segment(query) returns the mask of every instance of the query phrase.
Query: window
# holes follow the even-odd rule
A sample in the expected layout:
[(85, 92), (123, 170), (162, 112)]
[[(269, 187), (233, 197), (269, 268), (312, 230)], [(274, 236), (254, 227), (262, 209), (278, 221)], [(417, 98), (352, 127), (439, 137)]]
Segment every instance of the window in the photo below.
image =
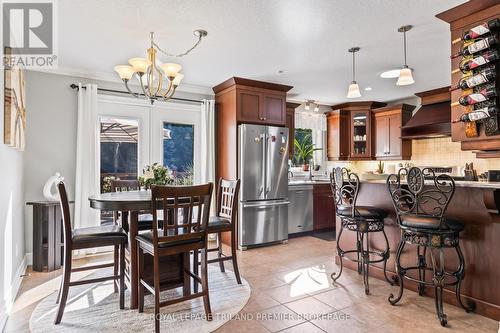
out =
[[(300, 143), (301, 143), (305, 140), (306, 143), (311, 144), (313, 143), (312, 133), (312, 129), (299, 128), (295, 128), (295, 140), (296, 140)], [(298, 165), (303, 163), (298, 156), (296, 152), (296, 148), (294, 146), (294, 154), (293, 161), (294, 165)]]
[(163, 122), (163, 165), (169, 168), (172, 172), (176, 184), (185, 185), (192, 185), (193, 181), (194, 171), (193, 167), (194, 163), (194, 126), (189, 124), (180, 124), (167, 122)]

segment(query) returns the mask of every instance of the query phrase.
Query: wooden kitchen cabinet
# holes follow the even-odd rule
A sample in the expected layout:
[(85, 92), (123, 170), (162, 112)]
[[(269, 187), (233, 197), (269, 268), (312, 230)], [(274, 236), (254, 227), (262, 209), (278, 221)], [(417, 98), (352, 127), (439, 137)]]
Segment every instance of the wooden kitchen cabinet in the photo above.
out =
[(291, 158), (294, 154), (294, 145), (295, 123), (295, 109), (300, 105), (299, 103), (295, 103), (287, 102), (286, 105), (286, 116), (285, 125), (289, 130), (289, 145), (288, 149), (289, 153), (289, 158)]
[(411, 159), (412, 150), (412, 144), (410, 139), (401, 139), (401, 127), (405, 125), (411, 117), (415, 106), (404, 104), (395, 105), (379, 108), (372, 110), (374, 125), (374, 134), (373, 138), (375, 142), (375, 158), (378, 160), (403, 160)]
[(332, 195), (331, 189), (329, 184), (315, 184), (313, 188), (313, 229), (316, 230), (335, 228), (335, 210), (334, 201)]
[(229, 107), (236, 117), (237, 123), (247, 123), (268, 125), (281, 126), (285, 126), (286, 116), (286, 93), (293, 87), (284, 85), (233, 77), (220, 84), (213, 88), (216, 95), (216, 106), (224, 104), (224, 107)]
[(333, 110), (327, 113), (327, 156), (328, 160), (369, 160), (373, 159), (375, 147), (373, 147), (374, 141), (372, 138), (372, 118), (371, 113), (372, 109), (385, 106), (385, 103), (370, 101), (365, 102), (353, 102), (332, 106)]

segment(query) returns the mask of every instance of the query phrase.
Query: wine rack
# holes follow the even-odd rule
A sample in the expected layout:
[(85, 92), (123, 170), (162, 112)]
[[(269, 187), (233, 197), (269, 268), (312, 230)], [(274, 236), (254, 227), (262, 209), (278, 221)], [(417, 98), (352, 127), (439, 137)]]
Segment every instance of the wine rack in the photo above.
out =
[[(449, 23), (451, 32), (451, 88), (451, 120), (460, 119), (463, 114), (480, 110), (491, 107), (499, 108), (500, 104), (499, 96), (500, 92), (500, 62), (498, 58), (500, 50), (500, 4), (496, 1), (482, 1), (472, 0), (463, 4), (437, 15), (437, 17)], [(489, 117), (473, 122), (460, 122), (452, 124), (452, 140), (462, 142), (462, 150), (500, 150), (500, 139), (499, 112), (494, 112)], [(490, 88), (495, 93), (486, 100), (470, 105), (462, 105), (458, 102), (462, 96), (482, 92)], [(476, 46), (481, 44), (481, 40), (488, 40), (487, 47), (481, 47), (479, 52), (469, 49), (464, 52), (468, 45), (476, 43)], [(478, 80), (469, 80), (466, 85), (463, 79), (482, 73), (488, 73)], [(475, 57), (480, 64), (474, 63), (471, 68), (466, 68), (465, 62)], [(463, 35), (467, 35), (468, 40), (462, 40)], [(484, 54), (484, 59), (478, 58)], [(480, 24), (484, 26), (477, 29)]]

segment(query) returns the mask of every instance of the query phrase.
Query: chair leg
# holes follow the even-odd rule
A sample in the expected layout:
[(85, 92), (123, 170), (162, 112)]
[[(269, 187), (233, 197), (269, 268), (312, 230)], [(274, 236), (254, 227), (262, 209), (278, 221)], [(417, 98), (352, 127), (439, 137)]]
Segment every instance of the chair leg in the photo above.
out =
[[(423, 252), (423, 254), (420, 254), (420, 246), (417, 246), (417, 254), (418, 258), (417, 260), (417, 264), (419, 271), (419, 280), (421, 281), (425, 281), (426, 275), (426, 247), (424, 247)], [(425, 292), (425, 284), (423, 283), (419, 283), (418, 290), (419, 296), (423, 296)]]
[(238, 267), (237, 260), (237, 250), (236, 235), (235, 230), (231, 231), (231, 254), (232, 258), (233, 268), (237, 282), (238, 284), (242, 284)]
[[(361, 243), (361, 251), (362, 267), (363, 279), (365, 290), (365, 294), (369, 296), (369, 233), (367, 232), (365, 233), (361, 233), (360, 237)], [(366, 239), (366, 248), (365, 245), (365, 237)]]
[(119, 281), (120, 287), (119, 285), (120, 292), (120, 296), (119, 294), (120, 300), (120, 309), (124, 309), (125, 295), (125, 241), (122, 241), (121, 245), (120, 246), (120, 250), (119, 257), (120, 255), (119, 264), (119, 270), (120, 268), (119, 277), (120, 275)]
[(333, 280), (333, 283), (335, 283), (337, 279), (341, 276), (343, 269), (343, 261), (344, 252), (340, 247), (340, 240), (343, 232), (343, 228), (341, 227), (338, 235), (336, 243), (337, 253), (339, 257), (340, 263), (340, 269), (338, 273), (337, 272), (333, 272), (331, 275), (331, 279)]
[(362, 248), (361, 243), (360, 236), (359, 232), (356, 232), (357, 236), (356, 246), (357, 252), (357, 268), (358, 274), (361, 274), (362, 272), (362, 258), (361, 254)]
[(56, 325), (60, 323), (63, 315), (67, 300), (69, 291), (69, 285), (71, 276), (72, 262), (72, 252), (70, 248), (65, 247), (64, 260), (64, 264), (62, 280), (60, 292), (60, 295), (58, 311), (54, 323)]
[(386, 244), (386, 249), (383, 253), (384, 260), (383, 263), (384, 276), (387, 282), (392, 286), (394, 285), (394, 275), (392, 281), (387, 274), (387, 262), (389, 258), (390, 254), (390, 247), (388, 239), (384, 229), (382, 229), (382, 233), (384, 237)]
[(441, 325), (442, 327), (446, 326), (447, 322), (447, 317), (444, 312), (443, 303), (443, 299), (444, 277), (444, 249), (439, 247), (439, 268), (437, 265), (432, 249), (430, 250), (430, 254), (432, 262), (433, 274), (433, 280), (435, 291), (435, 302), (436, 312)]
[(160, 331), (160, 276), (159, 257), (157, 256), (153, 256), (154, 266), (154, 292), (155, 306), (154, 310), (155, 320), (155, 333), (159, 333)]
[(395, 305), (397, 303), (401, 300), (403, 294), (403, 290), (404, 278), (405, 273), (400, 263), (400, 258), (405, 245), (405, 242), (403, 237), (402, 237), (397, 249), (395, 261), (396, 269), (398, 276), (399, 287), (399, 291), (397, 296), (395, 296), (391, 293), (388, 298), (388, 300), (391, 305)]
[(190, 254), (191, 253), (187, 252), (183, 254), (183, 296), (189, 296), (191, 292), (190, 286), (191, 280), (190, 275), (186, 272), (190, 271), (189, 262), (190, 264)]
[(465, 306), (462, 300), (460, 292), (461, 288), (461, 283), (464, 277), (465, 266), (465, 262), (463, 254), (460, 248), (459, 244), (458, 243), (456, 247), (455, 247), (457, 254), (459, 258), (459, 268), (455, 274), (455, 275), (457, 279), (457, 283), (455, 293), (456, 291), (456, 297), (459, 304), (467, 313), (471, 312), (475, 310), (475, 303), (470, 301)]
[[(113, 273), (115, 276), (118, 275), (119, 269), (119, 247), (120, 246), (116, 245), (114, 247), (114, 259), (113, 263), (114, 263), (113, 269)], [(118, 282), (115, 278), (115, 280), (113, 280), (114, 288), (114, 292), (117, 293), (118, 291)]]
[[(193, 253), (193, 273), (194, 275), (198, 275), (199, 273), (199, 252), (198, 250), (194, 250)], [(193, 292), (196, 293), (198, 292), (199, 288), (199, 283), (195, 280), (193, 280)]]
[(137, 280), (138, 286), (138, 312), (141, 313), (144, 311), (144, 288), (145, 288), (141, 282), (141, 279), (143, 275), (144, 271), (144, 254), (142, 249), (139, 245), (137, 252), (138, 260), (137, 259), (138, 267), (138, 282)]
[(203, 300), (204, 302), (205, 314), (208, 321), (212, 321), (212, 316), (209, 295), (208, 277), (207, 266), (207, 253), (206, 248), (202, 250), (201, 251), (201, 276), (200, 276), (202, 283)]
[[(220, 231), (217, 235), (218, 254), (218, 256), (219, 260), (220, 259), (223, 257), (222, 248), (222, 239)], [(221, 272), (225, 272), (224, 262), (223, 261), (219, 261), (220, 270)]]

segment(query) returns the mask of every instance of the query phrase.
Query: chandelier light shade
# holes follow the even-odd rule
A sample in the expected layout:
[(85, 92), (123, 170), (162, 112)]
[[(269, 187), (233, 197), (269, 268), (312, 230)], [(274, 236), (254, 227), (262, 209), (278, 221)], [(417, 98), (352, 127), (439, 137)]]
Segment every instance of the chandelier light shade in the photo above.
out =
[[(196, 43), (189, 49), (183, 53), (179, 54), (170, 54), (161, 49), (154, 41), (154, 33), (150, 32), (150, 47), (147, 51), (147, 58), (143, 58), (137, 57), (129, 59), (129, 65), (118, 65), (113, 68), (124, 83), (128, 92), (135, 97), (146, 97), (152, 104), (157, 100), (167, 100), (172, 98), (184, 75), (180, 73), (182, 66), (176, 63), (169, 63), (159, 64), (157, 60), (157, 53), (159, 51), (170, 57), (182, 57), (188, 54), (201, 43), (202, 38), (207, 36), (206, 30), (195, 30), (194, 34), (198, 39)], [(134, 73), (137, 78), (141, 87), (142, 93), (136, 93), (131, 90), (129, 86), (129, 81), (134, 77)]]
[(356, 81), (355, 78), (355, 53), (359, 51), (361, 49), (358, 47), (353, 47), (348, 50), (348, 52), (352, 53), (353, 58), (352, 63), (352, 81), (349, 86), (348, 89), (347, 98), (357, 98), (361, 97), (359, 86)]
[(401, 86), (410, 85), (414, 83), (415, 82), (413, 78), (411, 69), (408, 67), (407, 62), (407, 55), (406, 36), (406, 32), (413, 28), (412, 27), (411, 25), (407, 25), (399, 28), (398, 31), (403, 33), (404, 49), (404, 65), (399, 74), (398, 81), (397, 79), (396, 85)]

